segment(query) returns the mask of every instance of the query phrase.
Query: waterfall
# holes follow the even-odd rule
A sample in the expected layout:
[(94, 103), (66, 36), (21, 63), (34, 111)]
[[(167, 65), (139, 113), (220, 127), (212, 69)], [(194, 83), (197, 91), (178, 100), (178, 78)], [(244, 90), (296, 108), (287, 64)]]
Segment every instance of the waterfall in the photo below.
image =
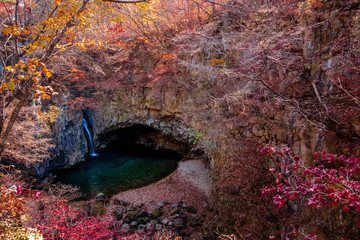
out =
[(96, 154), (95, 152), (93, 142), (92, 135), (88, 126), (88, 124), (85, 118), (83, 118), (83, 125), (85, 130), (85, 134), (87, 138), (88, 142), (89, 150), (89, 155), (93, 157), (98, 156), (97, 152)]

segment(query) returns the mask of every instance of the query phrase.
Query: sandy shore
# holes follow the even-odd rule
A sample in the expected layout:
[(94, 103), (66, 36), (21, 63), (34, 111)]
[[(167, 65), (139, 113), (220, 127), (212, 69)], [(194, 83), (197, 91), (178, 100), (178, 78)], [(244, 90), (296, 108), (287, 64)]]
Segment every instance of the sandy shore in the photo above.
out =
[(199, 212), (204, 212), (211, 200), (211, 186), (212, 186), (210, 174), (205, 164), (202, 160), (195, 159), (193, 160), (184, 160), (180, 162), (178, 168), (172, 174), (156, 183), (140, 188), (123, 192), (112, 197), (112, 200), (119, 200), (128, 202), (134, 205), (145, 204), (145, 208), (149, 210), (156, 208), (159, 202), (177, 203), (181, 200), (188, 205), (192, 205), (196, 207)]

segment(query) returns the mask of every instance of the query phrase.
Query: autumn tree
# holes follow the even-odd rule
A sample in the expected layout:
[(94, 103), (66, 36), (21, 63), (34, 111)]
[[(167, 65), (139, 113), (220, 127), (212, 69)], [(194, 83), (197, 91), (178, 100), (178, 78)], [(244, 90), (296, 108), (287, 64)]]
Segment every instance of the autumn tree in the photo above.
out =
[[(31, 99), (47, 99), (54, 93), (50, 83), (50, 79), (53, 73), (47, 66), (50, 61), (59, 53), (71, 46), (77, 46), (84, 49), (87, 44), (100, 44), (88, 39), (77, 40), (77, 31), (84, 30), (84, 26), (87, 24), (90, 0), (65, 0), (41, 1), (22, 0), (6, 1), (2, 0), (0, 4), (0, 16), (2, 23), (0, 41), (1, 46), (0, 57), (1, 61), (0, 92), (0, 157), (2, 156), (6, 143), (8, 137), (22, 108), (28, 104)], [(143, 2), (143, 0), (128, 1), (126, 0), (112, 0), (106, 2), (127, 3)], [(5, 109), (9, 109), (9, 113), (5, 114)]]

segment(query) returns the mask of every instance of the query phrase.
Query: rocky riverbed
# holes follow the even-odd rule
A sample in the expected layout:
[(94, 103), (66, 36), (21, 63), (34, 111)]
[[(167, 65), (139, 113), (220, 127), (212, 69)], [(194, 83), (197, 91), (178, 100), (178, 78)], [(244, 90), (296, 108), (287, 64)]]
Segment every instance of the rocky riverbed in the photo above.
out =
[(211, 201), (211, 179), (210, 174), (203, 160), (184, 160), (180, 162), (178, 168), (174, 173), (158, 182), (151, 185), (121, 193), (112, 197), (111, 200), (110, 208), (119, 221), (123, 221), (123, 230), (131, 232), (136, 231), (148, 231), (165, 229), (169, 229), (177, 235), (188, 237), (191, 239), (202, 239), (202, 232), (197, 228), (201, 228), (202, 223), (206, 217)]

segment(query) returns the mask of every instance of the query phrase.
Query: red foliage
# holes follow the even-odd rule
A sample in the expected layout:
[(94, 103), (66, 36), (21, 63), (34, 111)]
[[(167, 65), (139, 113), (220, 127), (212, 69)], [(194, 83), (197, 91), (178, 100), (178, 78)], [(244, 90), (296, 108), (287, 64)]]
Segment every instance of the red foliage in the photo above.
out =
[(62, 238), (63, 239), (101, 239), (106, 237), (110, 237), (111, 231), (110, 233), (109, 226), (113, 220), (108, 216), (100, 218), (90, 217), (85, 216), (84, 212), (74, 209), (63, 202), (59, 201), (45, 207), (44, 212), (45, 217), (36, 227), (43, 233), (45, 238), (50, 239)]
[[(270, 173), (274, 175), (276, 179), (275, 184), (264, 188), (262, 192), (262, 197), (269, 193), (277, 194), (273, 199), (275, 204), (280, 208), (284, 207), (287, 203), (300, 199), (306, 200), (306, 204), (317, 209), (327, 206), (341, 211), (354, 213), (357, 218), (360, 211), (360, 183), (358, 182), (357, 175), (360, 171), (360, 158), (334, 155), (323, 152), (314, 154), (315, 161), (316, 165), (305, 166), (302, 160), (291, 151), (286, 145), (279, 148), (272, 146), (266, 146), (260, 151), (275, 156), (278, 161), (275, 168), (270, 168)], [(332, 167), (334, 164), (341, 165), (338, 168)]]
[(112, 26), (107, 29), (110, 31), (112, 31), (120, 33), (124, 32), (124, 29), (122, 24), (121, 23), (117, 23), (117, 24), (114, 25), (116, 26)]
[(65, 239), (80, 240), (113, 239), (147, 239), (151, 233), (147, 235), (138, 233), (130, 234), (125, 233), (121, 228), (121, 223), (116, 220), (113, 216), (107, 215), (99, 217), (89, 216), (82, 210), (76, 209), (67, 204), (63, 201), (54, 201), (44, 205), (42, 216), (38, 223), (35, 227), (40, 230), (46, 239)]
[(93, 100), (94, 99), (82, 97), (76, 97), (76, 98), (69, 101), (69, 108), (74, 109), (78, 109), (95, 108), (96, 106), (96, 105)]

